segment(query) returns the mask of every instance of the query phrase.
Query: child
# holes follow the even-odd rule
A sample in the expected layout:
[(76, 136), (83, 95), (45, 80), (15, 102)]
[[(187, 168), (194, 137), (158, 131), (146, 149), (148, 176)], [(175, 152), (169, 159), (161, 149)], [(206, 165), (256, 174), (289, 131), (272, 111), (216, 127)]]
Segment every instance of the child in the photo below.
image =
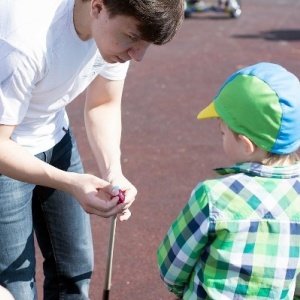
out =
[(300, 84), (297, 78), (279, 65), (268, 63), (260, 63), (240, 70), (231, 76), (221, 88), (213, 103), (199, 113), (198, 119), (210, 118), (214, 117), (218, 118), (225, 152), (228, 157), (235, 165), (229, 168), (216, 169), (217, 173), (229, 176), (205, 181), (195, 187), (187, 204), (172, 225), (158, 249), (158, 262), (161, 276), (170, 291), (180, 298), (187, 299), (293, 299), (297, 275), (300, 271), (300, 166), (296, 152), (300, 144)]

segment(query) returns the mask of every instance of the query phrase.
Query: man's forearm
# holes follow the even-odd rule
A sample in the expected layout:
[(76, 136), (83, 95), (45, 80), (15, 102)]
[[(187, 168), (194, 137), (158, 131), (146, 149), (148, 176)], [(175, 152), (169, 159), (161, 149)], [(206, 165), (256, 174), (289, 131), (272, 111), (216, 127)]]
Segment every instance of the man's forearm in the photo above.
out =
[(71, 176), (67, 176), (66, 172), (65, 172), (45, 163), (29, 153), (26, 149), (9, 139), (0, 142), (0, 173), (7, 176), (17, 180), (34, 184), (39, 185), (45, 186), (70, 192), (71, 180)]
[(108, 103), (92, 109), (85, 112), (85, 122), (88, 139), (101, 174), (103, 179), (109, 179), (109, 174), (116, 172), (121, 172), (121, 165), (120, 161), (121, 153), (120, 149), (121, 131), (121, 116), (120, 107)]

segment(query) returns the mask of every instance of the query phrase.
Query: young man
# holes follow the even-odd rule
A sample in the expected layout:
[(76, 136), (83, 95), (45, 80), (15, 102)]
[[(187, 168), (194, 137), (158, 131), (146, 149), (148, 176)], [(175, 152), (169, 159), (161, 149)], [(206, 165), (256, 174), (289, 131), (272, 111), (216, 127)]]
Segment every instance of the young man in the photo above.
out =
[[(36, 298), (34, 243), (33, 227), (44, 258), (44, 299), (88, 299), (89, 282), (93, 267), (93, 251), (88, 212), (105, 218), (120, 213), (120, 220), (127, 220), (130, 216), (129, 208), (136, 196), (136, 188), (123, 176), (120, 159), (121, 117), (121, 99), (125, 77), (130, 59), (140, 62), (151, 44), (161, 45), (171, 40), (182, 22), (183, 14), (182, 0), (121, 1), (115, 0), (46, 0), (12, 1), (0, 0), (0, 198), (0, 284), (6, 287), (17, 300), (30, 300)], [(86, 89), (86, 99), (84, 115), (88, 138), (101, 174), (102, 179), (84, 173), (74, 138), (70, 129), (65, 106)], [(118, 194), (112, 186), (118, 186), (127, 194), (125, 203), (117, 205), (118, 197), (110, 198)]]
[(158, 250), (158, 262), (161, 276), (170, 291), (184, 299), (293, 299), (295, 290), (296, 278), (300, 271), (300, 165), (296, 152), (300, 145), (300, 82), (295, 76), (279, 65), (268, 63), (259, 63), (236, 72), (226, 81), (212, 103), (197, 115), (199, 119), (218, 117), (225, 155), (236, 165), (231, 167), (215, 169), (219, 174), (227, 176), (199, 183), (193, 191), (188, 202), (172, 225)]

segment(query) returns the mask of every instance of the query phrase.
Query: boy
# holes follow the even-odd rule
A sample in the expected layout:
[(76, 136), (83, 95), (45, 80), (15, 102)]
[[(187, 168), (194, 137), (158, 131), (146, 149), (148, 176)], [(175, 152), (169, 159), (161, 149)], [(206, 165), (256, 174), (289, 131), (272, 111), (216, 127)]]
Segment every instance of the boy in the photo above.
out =
[[(163, 45), (173, 38), (182, 22), (184, 13), (182, 0), (148, 0), (138, 1), (122, 0), (27, 0), (0, 0), (0, 234), (0, 284), (7, 288), (16, 300), (31, 300), (36, 298), (34, 232), (44, 258), (44, 299), (89, 299), (89, 286), (93, 268), (93, 246), (89, 214), (107, 218), (120, 213), (120, 221), (130, 218), (130, 207), (137, 193), (136, 189), (123, 174), (121, 163), (121, 99), (130, 59), (140, 63), (151, 44)], [(76, 142), (70, 129), (66, 106), (86, 89), (84, 116), (86, 133), (102, 179), (84, 172)], [(126, 193), (125, 203), (117, 204), (118, 198), (113, 188), (116, 184)]]
[(179, 297), (185, 299), (293, 299), (296, 277), (300, 271), (300, 166), (296, 152), (300, 144), (300, 84), (297, 78), (279, 65), (268, 63), (260, 63), (240, 70), (231, 76), (221, 88), (213, 103), (199, 113), (198, 119), (217, 117), (222, 135), (224, 152), (235, 165), (229, 168), (215, 169), (218, 173), (227, 177), (203, 181), (195, 187), (187, 204), (172, 225), (158, 249), (158, 262), (161, 276), (170, 291)]

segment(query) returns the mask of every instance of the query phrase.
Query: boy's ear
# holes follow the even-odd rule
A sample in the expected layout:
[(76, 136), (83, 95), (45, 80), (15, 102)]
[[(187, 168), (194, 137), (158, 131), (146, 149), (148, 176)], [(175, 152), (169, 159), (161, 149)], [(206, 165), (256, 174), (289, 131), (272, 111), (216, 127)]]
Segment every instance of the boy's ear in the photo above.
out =
[(239, 138), (241, 143), (243, 144), (243, 149), (244, 147), (245, 154), (250, 155), (255, 151), (256, 147), (256, 145), (249, 139), (245, 136), (240, 134), (239, 133), (238, 138)]

